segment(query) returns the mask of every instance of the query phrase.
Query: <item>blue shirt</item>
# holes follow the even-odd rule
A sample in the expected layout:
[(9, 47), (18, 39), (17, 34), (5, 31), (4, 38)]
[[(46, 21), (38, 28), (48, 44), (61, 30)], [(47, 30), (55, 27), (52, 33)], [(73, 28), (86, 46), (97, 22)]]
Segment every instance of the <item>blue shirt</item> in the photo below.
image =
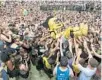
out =
[(58, 65), (57, 70), (57, 75), (56, 80), (69, 80), (69, 69), (67, 67), (66, 71), (61, 71)]

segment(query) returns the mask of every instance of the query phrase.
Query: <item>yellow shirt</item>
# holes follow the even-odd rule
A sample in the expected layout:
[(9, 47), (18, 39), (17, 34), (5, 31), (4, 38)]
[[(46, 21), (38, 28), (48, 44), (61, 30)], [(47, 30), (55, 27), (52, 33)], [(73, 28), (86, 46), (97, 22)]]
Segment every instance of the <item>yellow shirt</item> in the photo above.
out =
[(73, 68), (73, 71), (77, 73), (81, 72), (80, 71), (77, 66), (78, 65), (72, 64)]
[(81, 30), (77, 31), (74, 31), (73, 33), (76, 38), (79, 36), (82, 36), (82, 34)]
[(48, 61), (48, 58), (44, 57), (43, 58), (43, 62), (47, 69), (51, 69), (51, 66)]

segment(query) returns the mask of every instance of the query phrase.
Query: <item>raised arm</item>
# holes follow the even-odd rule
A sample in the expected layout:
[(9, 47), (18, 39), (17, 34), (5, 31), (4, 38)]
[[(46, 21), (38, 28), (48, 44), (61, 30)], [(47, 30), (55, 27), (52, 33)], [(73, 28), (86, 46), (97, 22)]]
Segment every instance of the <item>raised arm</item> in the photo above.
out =
[(53, 71), (53, 75), (56, 75), (57, 73), (57, 67), (59, 64), (59, 53), (58, 51), (56, 61), (56, 65)]
[(5, 35), (1, 35), (1, 37), (4, 41), (9, 42), (13, 41), (12, 40), (11, 35), (8, 34), (8, 39)]
[(28, 69), (28, 64), (26, 60), (25, 63), (26, 69), (24, 70), (28, 71), (29, 67)]
[(77, 58), (75, 62), (77, 63), (75, 64), (79, 64), (80, 56), (82, 52), (81, 48), (80, 50), (79, 48), (77, 52), (76, 55), (77, 53)]
[(59, 64), (59, 56), (60, 56), (59, 52), (57, 53), (56, 64)]
[(90, 59), (91, 58), (93, 57), (90, 50), (89, 49), (87, 45), (87, 43), (84, 39), (84, 47), (87, 51)]
[(72, 43), (70, 39), (68, 40), (69, 44), (69, 49), (71, 53), (73, 53), (72, 50)]
[(91, 44), (91, 48), (93, 52), (94, 55), (99, 58), (102, 58), (102, 55), (97, 54), (95, 51), (93, 44)]
[(60, 50), (61, 56), (63, 56), (63, 52), (62, 45), (62, 39), (60, 37)]
[(74, 40), (75, 50), (76, 56), (77, 54), (77, 50), (79, 45), (76, 43), (76, 39), (74, 37)]

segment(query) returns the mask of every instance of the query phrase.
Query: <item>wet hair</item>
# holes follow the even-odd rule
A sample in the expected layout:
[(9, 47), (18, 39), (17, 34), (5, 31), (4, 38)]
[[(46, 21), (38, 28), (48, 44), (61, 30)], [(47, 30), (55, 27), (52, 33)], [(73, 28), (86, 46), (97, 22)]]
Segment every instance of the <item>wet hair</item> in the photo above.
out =
[(80, 56), (81, 58), (86, 59), (88, 58), (88, 54), (84, 51), (82, 51), (82, 54)]
[(91, 58), (89, 61), (89, 64), (92, 65), (90, 66), (94, 68), (98, 66), (98, 62), (95, 58)]
[(49, 58), (48, 61), (50, 65), (53, 65), (55, 62), (56, 61), (52, 58)]
[(68, 63), (68, 58), (64, 56), (62, 57), (61, 58), (60, 65), (63, 67), (67, 67)]

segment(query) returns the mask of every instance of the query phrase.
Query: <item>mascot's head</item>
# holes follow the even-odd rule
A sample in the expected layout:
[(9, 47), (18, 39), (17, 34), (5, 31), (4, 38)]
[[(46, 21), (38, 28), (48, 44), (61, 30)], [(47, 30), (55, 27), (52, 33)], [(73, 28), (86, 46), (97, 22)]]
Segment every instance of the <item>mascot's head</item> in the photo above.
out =
[(48, 23), (50, 30), (55, 30), (60, 28), (64, 26), (63, 25), (60, 19), (54, 17), (50, 19), (49, 19)]

